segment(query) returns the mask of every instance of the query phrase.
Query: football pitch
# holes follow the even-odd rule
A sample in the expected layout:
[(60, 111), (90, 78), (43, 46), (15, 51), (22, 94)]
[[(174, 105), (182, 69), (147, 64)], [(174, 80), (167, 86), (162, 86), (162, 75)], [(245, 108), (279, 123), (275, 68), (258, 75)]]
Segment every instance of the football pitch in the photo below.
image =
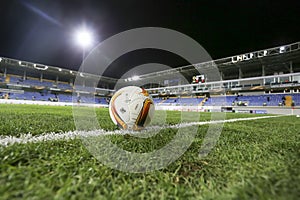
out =
[[(204, 123), (199, 126), (195, 139), (187, 151), (177, 160), (166, 168), (152, 172), (144, 173), (128, 173), (109, 168), (94, 157), (90, 153), (82, 143), (80, 137), (68, 137), (57, 139), (49, 136), (72, 132), (76, 130), (72, 113), (72, 107), (39, 106), (31, 105), (0, 105), (0, 199), (297, 199), (300, 195), (300, 119), (293, 116), (283, 116), (268, 118), (259, 118), (267, 115), (261, 115), (230, 113), (226, 114), (226, 120), (238, 119), (225, 124), (217, 144), (207, 156), (201, 159), (199, 157), (199, 151), (204, 137), (209, 127), (209, 123)], [(102, 137), (108, 137), (121, 148), (128, 151), (141, 152), (150, 152), (167, 144), (176, 134), (176, 124), (180, 123), (181, 112), (171, 111), (166, 111), (166, 124), (171, 126), (165, 128), (151, 138), (139, 138), (126, 134), (107, 135)], [(108, 132), (114, 132), (117, 128), (110, 120), (107, 108), (96, 108), (97, 119), (102, 129)], [(191, 121), (207, 122), (212, 118), (210, 113), (200, 113), (200, 118)], [(6, 144), (2, 141), (11, 138), (18, 138), (24, 142)], [(44, 136), (51, 139), (30, 141), (23, 139), (27, 137), (35, 138), (39, 136)], [(253, 120), (240, 120), (254, 117), (258, 118)], [(157, 115), (162, 114), (158, 110)]]

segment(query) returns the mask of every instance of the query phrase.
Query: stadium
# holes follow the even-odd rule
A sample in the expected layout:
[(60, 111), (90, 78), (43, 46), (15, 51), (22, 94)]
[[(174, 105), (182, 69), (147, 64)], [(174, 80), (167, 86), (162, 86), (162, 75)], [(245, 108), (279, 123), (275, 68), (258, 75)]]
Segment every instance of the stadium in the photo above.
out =
[(299, 199), (300, 193), (300, 32), (299, 2), (279, 2), (262, 0), (258, 2), (232, 1), (186, 1), (182, 0), (162, 1), (109, 1), (101, 0), (71, 1), (23, 1), (1, 1), (0, 62), (0, 200), (15, 199), (186, 199)]
[[(219, 105), (223, 111), (236, 112), (255, 112), (259, 110), (267, 114), (288, 114), (291, 109), (298, 111), (300, 100), (299, 92), (300, 84), (300, 42), (242, 54), (212, 61), (160, 71), (118, 79), (111, 77), (96, 77), (96, 75), (50, 66), (2, 57), (0, 65), (1, 73), (1, 103), (63, 105), (71, 105), (75, 102), (86, 104), (94, 104), (104, 107), (108, 106), (109, 100), (118, 87), (123, 87), (129, 85), (136, 85), (147, 89), (159, 109), (175, 110), (192, 109), (204, 111), (208, 111)], [(221, 81), (213, 81), (207, 80), (206, 74), (200, 74), (199, 70), (212, 65), (218, 66)], [(77, 76), (83, 77), (80, 83), (74, 84)], [(99, 83), (87, 80), (99, 78)], [(188, 80), (190, 83), (185, 84)]]
[[(143, 85), (152, 97), (158, 112), (166, 112), (166, 125), (182, 123), (180, 112), (201, 113), (200, 124), (196, 139), (184, 155), (165, 169), (143, 175), (118, 172), (104, 166), (91, 156), (81, 143), (80, 136), (76, 134), (72, 113), (72, 105), (91, 106), (95, 108), (101, 128), (109, 132), (118, 129), (109, 118), (107, 107), (112, 96), (115, 92), (117, 79), (109, 77), (99, 77), (102, 87), (81, 84), (73, 85), (77, 75), (89, 79), (95, 75), (41, 64), (1, 57), (0, 69), (1, 113), (1, 183), (2, 187), (1, 192), (4, 198), (28, 198), (32, 197), (47, 198), (49, 195), (54, 198), (63, 198), (82, 197), (115, 199), (119, 195), (128, 200), (136, 195), (144, 199), (146, 194), (155, 197), (195, 197), (199, 192), (206, 198), (276, 198), (295, 197), (299, 188), (298, 166), (299, 162), (299, 122), (300, 90), (300, 42), (276, 47), (247, 53), (217, 60), (166, 70), (120, 79), (118, 87), (129, 85)], [(156, 136), (146, 139), (136, 138), (126, 134), (118, 134), (112, 138), (119, 146), (128, 150), (140, 152), (148, 152), (168, 142), (175, 133), (176, 128), (167, 127)], [(227, 112), (223, 131), (217, 145), (207, 157), (197, 160), (197, 153), (209, 124), (204, 122), (211, 119), (211, 113)], [(198, 69), (212, 64), (217, 66), (222, 76), (220, 81), (211, 81), (206, 78), (206, 74), (199, 74)], [(177, 73), (181, 73), (191, 83), (183, 84), (183, 80), (178, 79)], [(143, 84), (157, 77), (160, 84)], [(197, 114), (189, 121), (197, 122)], [(109, 184), (102, 188), (103, 182), (108, 180)]]

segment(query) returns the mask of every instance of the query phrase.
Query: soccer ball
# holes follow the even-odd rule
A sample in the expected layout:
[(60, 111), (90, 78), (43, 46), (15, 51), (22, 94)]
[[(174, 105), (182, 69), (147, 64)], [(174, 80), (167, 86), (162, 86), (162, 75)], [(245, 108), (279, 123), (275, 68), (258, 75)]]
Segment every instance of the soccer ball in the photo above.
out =
[(111, 99), (109, 106), (109, 111), (112, 121), (122, 129), (127, 130), (141, 130), (145, 128), (150, 123), (152, 118), (153, 118), (155, 109), (153, 101), (146, 90), (142, 88), (134, 86), (128, 86), (123, 88), (122, 88), (115, 93)]

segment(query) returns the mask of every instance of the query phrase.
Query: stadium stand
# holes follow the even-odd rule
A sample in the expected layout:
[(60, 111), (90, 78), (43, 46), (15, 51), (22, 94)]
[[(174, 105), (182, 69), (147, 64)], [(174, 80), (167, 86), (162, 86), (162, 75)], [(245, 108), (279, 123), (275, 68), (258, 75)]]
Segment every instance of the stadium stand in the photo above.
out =
[(34, 86), (48, 87), (52, 87), (53, 86), (53, 82), (51, 82), (47, 80), (40, 81), (36, 79), (26, 79), (24, 80), (23, 78), (14, 76), (10, 76), (10, 80), (9, 83), (14, 83), (23, 85)]
[[(78, 98), (79, 102), (106, 104), (115, 91), (116, 83), (120, 89), (122, 86), (135, 85), (143, 86), (154, 99), (154, 103), (158, 105), (183, 106), (277, 106), (300, 106), (300, 42), (258, 51), (257, 51), (201, 63), (145, 74), (141, 74), (137, 80), (133, 80), (131, 76), (119, 79), (110, 77), (101, 77), (101, 80), (96, 87), (89, 85), (89, 80), (94, 80), (95, 75), (84, 73), (84, 76), (80, 73), (66, 69), (48, 66), (36, 68), (37, 64), (8, 58), (1, 58), (0, 65), (0, 90), (2, 98), (30, 100), (69, 102), (73, 102), (72, 93), (78, 94)], [(220, 78), (212, 82), (206, 74), (199, 74), (201, 70), (211, 66), (216, 66), (220, 73)], [(85, 77), (81, 85), (72, 86), (78, 76)], [(201, 77), (202, 82), (192, 81), (194, 77)], [(186, 78), (184, 79), (178, 78), (178, 71)], [(156, 83), (144, 84), (152, 81), (154, 79)], [(190, 83), (185, 81), (190, 79)], [(95, 95), (95, 99), (90, 97)]]
[(201, 103), (204, 98), (190, 97), (185, 97), (183, 98), (177, 97), (175, 98), (166, 98), (168, 99), (154, 98), (153, 100), (155, 104), (162, 105), (167, 105), (184, 106), (197, 106)]
[(181, 105), (185, 106), (186, 105), (193, 106), (197, 106), (202, 102), (203, 98), (178, 98), (177, 102)]
[[(9, 99), (20, 100), (25, 100), (44, 101), (49, 101), (68, 102), (73, 102), (73, 98), (72, 94), (52, 94), (36, 92), (25, 92), (23, 93), (9, 93)], [(107, 105), (108, 103), (107, 99), (104, 97), (94, 97), (96, 98), (89, 96), (79, 96), (74, 98), (74, 102), (77, 102), (79, 99), (81, 103), (91, 103)], [(1, 92), (1, 96), (3, 95)]]
[(296, 106), (300, 105), (300, 94), (266, 94), (264, 95), (250, 95), (242, 96), (244, 95), (232, 96), (216, 97), (212, 97), (207, 100), (204, 105), (207, 106), (229, 106), (236, 105), (240, 102), (247, 103), (244, 105), (249, 106), (283, 106), (285, 105), (284, 100), (286, 97), (291, 96), (295, 106)]
[(15, 93), (10, 93), (9, 95), (9, 99), (24, 100), (28, 100), (45, 101), (50, 101), (51, 98), (55, 99), (55, 95), (53, 94), (45, 94), (37, 92), (24, 92), (23, 94)]
[(204, 106), (231, 106), (233, 102), (234, 102), (236, 97), (232, 96), (219, 96), (215, 97), (212, 97), (208, 98), (204, 104)]
[(58, 101), (61, 102), (72, 102), (72, 95), (63, 94), (59, 94), (58, 97)]
[(72, 90), (73, 88), (70, 84), (66, 83), (60, 83), (60, 82), (54, 86), (56, 86), (56, 87), (61, 89), (68, 90)]
[[(300, 104), (300, 94), (290, 94), (286, 93), (288, 94), (275, 94), (253, 95), (237, 95), (231, 96), (213, 96), (209, 98), (206, 99), (203, 106), (239, 106), (239, 103), (244, 103), (243, 106), (284, 106), (283, 100), (288, 96), (292, 96), (292, 102), (294, 102), (294, 106), (299, 106)], [(166, 99), (156, 98), (153, 99), (155, 104), (160, 105), (179, 105), (177, 106), (191, 105), (196, 106), (194, 105), (199, 105), (206, 98), (185, 97), (187, 98), (170, 98)]]

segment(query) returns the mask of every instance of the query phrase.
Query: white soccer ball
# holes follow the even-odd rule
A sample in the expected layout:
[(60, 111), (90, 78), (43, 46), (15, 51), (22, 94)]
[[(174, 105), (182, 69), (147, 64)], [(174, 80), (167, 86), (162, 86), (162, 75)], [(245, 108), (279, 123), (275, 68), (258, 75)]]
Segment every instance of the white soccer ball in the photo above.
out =
[(122, 88), (115, 93), (111, 99), (109, 106), (109, 111), (112, 121), (122, 129), (127, 130), (140, 130), (145, 128), (150, 123), (152, 118), (153, 118), (155, 109), (153, 101), (146, 90), (139, 87), (133, 86), (128, 86), (123, 88)]

